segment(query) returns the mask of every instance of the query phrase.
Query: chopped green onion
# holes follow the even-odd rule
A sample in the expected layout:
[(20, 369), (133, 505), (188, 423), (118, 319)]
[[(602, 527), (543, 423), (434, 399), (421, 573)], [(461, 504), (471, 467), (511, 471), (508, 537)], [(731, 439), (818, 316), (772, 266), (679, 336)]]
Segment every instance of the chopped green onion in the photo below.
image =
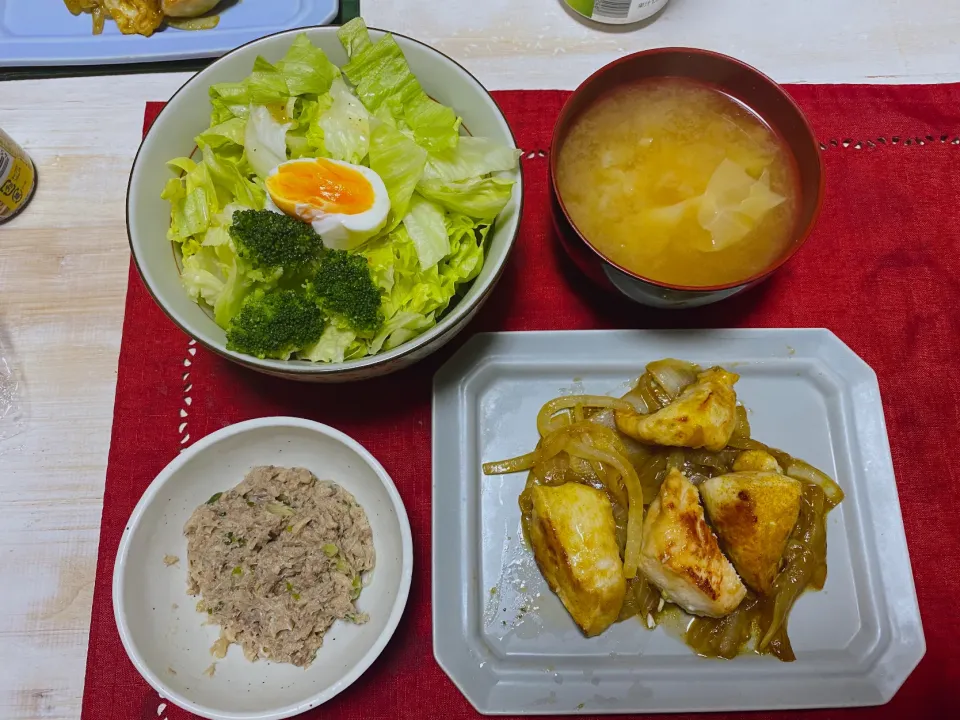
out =
[(289, 517), (295, 514), (295, 511), (283, 503), (274, 502), (265, 504), (264, 508), (267, 512), (280, 517)]

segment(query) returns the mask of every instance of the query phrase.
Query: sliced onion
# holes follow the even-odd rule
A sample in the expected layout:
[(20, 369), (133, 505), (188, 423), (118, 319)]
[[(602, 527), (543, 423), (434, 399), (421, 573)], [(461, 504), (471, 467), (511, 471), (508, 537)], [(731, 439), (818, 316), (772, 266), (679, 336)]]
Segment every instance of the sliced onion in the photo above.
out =
[(645, 373), (641, 378), (637, 385), (631, 393), (641, 399), (647, 407), (650, 413), (656, 412), (669, 404), (671, 400), (669, 396), (653, 378), (649, 373)]
[(737, 421), (732, 434), (732, 438), (749, 439), (750, 437), (751, 430), (746, 408), (741, 405), (737, 405), (736, 412)]
[(802, 549), (795, 560), (789, 563), (776, 579), (773, 589), (773, 610), (770, 617), (770, 625), (765, 629), (757, 643), (757, 650), (762, 652), (785, 626), (790, 611), (796, 600), (807, 586), (815, 568), (815, 563), (812, 557), (813, 553), (807, 549)]
[(579, 440), (571, 440), (568, 446), (568, 452), (589, 459), (600, 461), (615, 469), (620, 475), (627, 490), (628, 502), (627, 538), (624, 553), (624, 577), (628, 580), (636, 576), (639, 563), (642, 524), (643, 520), (643, 491), (636, 472), (630, 463), (618, 453), (612, 453), (589, 446)]
[(699, 367), (690, 363), (674, 359), (665, 359), (649, 363), (645, 369), (649, 372), (672, 401), (678, 396), (685, 387), (695, 382), (700, 371)]
[(790, 464), (785, 468), (785, 474), (796, 479), (805, 480), (821, 487), (831, 507), (838, 505), (844, 499), (844, 493), (838, 484), (831, 478), (811, 465), (801, 460), (794, 458)]
[(546, 437), (551, 431), (557, 429), (550, 426), (550, 422), (554, 415), (563, 410), (570, 410), (579, 405), (583, 407), (599, 407), (620, 410), (632, 411), (633, 407), (627, 402), (619, 398), (606, 396), (584, 395), (575, 395), (556, 398), (546, 403), (538, 413), (537, 422), (537, 427), (541, 437)]
[(589, 421), (594, 424), (608, 428), (611, 430), (616, 430), (615, 417), (614, 412), (609, 409), (605, 409), (596, 413), (589, 418)]
[(482, 467), (484, 474), (489, 475), (494, 475), (507, 474), (530, 470), (537, 461), (539, 456), (538, 451), (534, 451), (520, 456), (505, 460), (485, 463)]
[(739, 437), (735, 434), (727, 444), (727, 448), (731, 448), (739, 450), (757, 450), (767, 452), (770, 450), (768, 446), (760, 442), (747, 437)]
[(583, 404), (579, 403), (573, 407), (571, 411), (571, 415), (573, 422), (581, 422), (585, 420)]
[(166, 20), (169, 25), (177, 29), (191, 31), (204, 30), (216, 28), (220, 20), (220, 15), (213, 15), (211, 16), (184, 18), (167, 17)]
[(102, 6), (98, 6), (92, 10), (93, 28), (93, 34), (98, 35), (102, 34), (104, 27), (106, 15), (106, 11)]
[(630, 403), (636, 412), (642, 414), (648, 414), (651, 410), (643, 396), (639, 388), (640, 378), (636, 382), (629, 392), (622, 396), (623, 400)]
[[(600, 461), (591, 459), (581, 458), (573, 454), (571, 460), (575, 457), (579, 460), (588, 463), (593, 470), (597, 477), (610, 494), (615, 498), (617, 503), (624, 507), (628, 507), (629, 499), (625, 491), (625, 487), (619, 482), (619, 474), (616, 469)], [(588, 446), (595, 447), (591, 435), (585, 434), (581, 437), (581, 441)], [(568, 446), (568, 452), (574, 449)]]

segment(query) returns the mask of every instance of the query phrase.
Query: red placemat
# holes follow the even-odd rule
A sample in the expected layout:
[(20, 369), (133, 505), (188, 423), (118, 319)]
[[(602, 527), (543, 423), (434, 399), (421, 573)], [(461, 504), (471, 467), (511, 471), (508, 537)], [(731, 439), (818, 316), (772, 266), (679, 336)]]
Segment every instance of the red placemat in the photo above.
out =
[[(411, 369), (383, 379), (342, 386), (311, 386), (263, 377), (233, 365), (193, 345), (154, 304), (132, 268), (126, 304), (83, 703), (83, 719), (158, 718), (161, 700), (140, 678), (123, 651), (112, 616), (110, 585), (116, 550), (124, 524), (147, 484), (183, 447), (214, 430), (248, 418), (277, 414), (298, 415), (331, 424), (361, 441), (390, 471), (408, 510), (414, 536), (415, 578), (404, 619), (383, 655), (356, 684), (308, 717), (343, 720), (363, 718), (472, 718), (478, 716), (433, 659), (430, 614), (430, 402), (432, 374), (468, 334), (482, 330), (684, 327), (829, 327), (876, 370), (880, 380), (901, 501), (928, 646), (926, 657), (891, 703), (884, 708), (757, 714), (753, 717), (888, 718), (947, 717), (960, 698), (960, 659), (952, 644), (960, 634), (960, 533), (951, 521), (958, 502), (957, 437), (960, 415), (948, 372), (960, 348), (960, 85), (932, 86), (796, 86), (789, 88), (811, 119), (823, 145), (827, 168), (827, 197), (816, 232), (799, 254), (769, 281), (744, 295), (710, 307), (686, 312), (655, 312), (615, 299), (588, 285), (566, 261), (553, 237), (548, 212), (546, 151), (554, 121), (567, 94), (559, 91), (495, 92), (525, 154), (525, 209), (518, 245), (492, 298), (460, 340)], [(162, 716), (181, 720), (189, 715), (168, 705)], [(144, 123), (148, 126), (161, 106), (150, 104)]]

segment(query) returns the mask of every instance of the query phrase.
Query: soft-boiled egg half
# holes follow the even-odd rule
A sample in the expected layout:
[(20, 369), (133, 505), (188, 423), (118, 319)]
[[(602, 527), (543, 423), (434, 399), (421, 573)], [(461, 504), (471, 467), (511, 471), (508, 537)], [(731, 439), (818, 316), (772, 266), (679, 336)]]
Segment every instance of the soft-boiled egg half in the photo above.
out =
[(281, 163), (269, 173), (265, 181), (267, 193), (266, 208), (276, 212), (281, 212), (310, 224), (321, 237), (327, 247), (345, 250), (353, 249), (372, 237), (385, 225), (390, 208), (389, 196), (382, 180), (377, 173), (367, 167), (325, 158), (302, 158)]

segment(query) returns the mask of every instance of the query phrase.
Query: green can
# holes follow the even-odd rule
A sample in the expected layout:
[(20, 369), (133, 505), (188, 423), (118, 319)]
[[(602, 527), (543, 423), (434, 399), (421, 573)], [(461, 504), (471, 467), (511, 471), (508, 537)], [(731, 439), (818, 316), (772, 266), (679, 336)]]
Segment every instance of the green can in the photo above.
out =
[(657, 13), (667, 4), (668, 0), (564, 0), (568, 6), (581, 15), (594, 21), (609, 24), (629, 24), (643, 20)]

